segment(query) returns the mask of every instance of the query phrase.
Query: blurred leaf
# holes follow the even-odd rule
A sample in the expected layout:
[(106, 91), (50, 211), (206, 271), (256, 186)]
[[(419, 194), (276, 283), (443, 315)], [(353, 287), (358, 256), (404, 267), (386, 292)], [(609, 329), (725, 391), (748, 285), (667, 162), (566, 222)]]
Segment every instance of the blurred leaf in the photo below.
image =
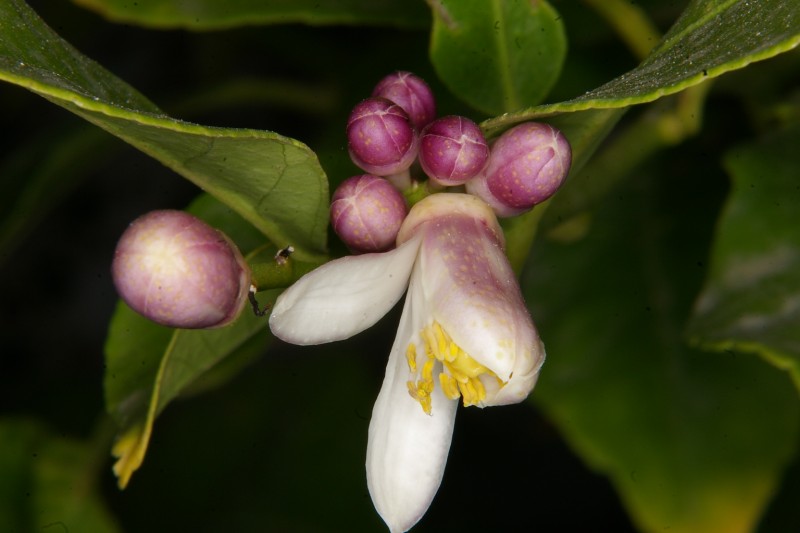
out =
[(745, 66), (753, 62), (763, 60), (787, 51), (800, 44), (800, 11), (795, 0), (694, 0), (647, 59), (635, 69), (573, 100), (531, 108), (490, 119), (482, 123), (483, 130), (490, 136), (521, 122), (560, 113), (566, 113), (592, 109), (617, 108), (649, 102)]
[(730, 150), (724, 160), (733, 182), (732, 192), (720, 221), (711, 259), (709, 277), (696, 305), (688, 330), (689, 337), (701, 346), (720, 351), (737, 350), (758, 353), (780, 368), (788, 370), (800, 389), (800, 182), (797, 177), (800, 166), (800, 128), (795, 128), (778, 133), (751, 144)]
[(109, 144), (111, 138), (96, 128), (87, 125), (80, 128), (54, 134), (49, 131), (20, 148), (3, 161), (0, 167), (0, 262), (10, 257), (12, 251), (27, 235), (30, 230), (48, 213), (50, 209), (81, 181), (89, 169), (101, 164), (114, 153)]
[(72, 0), (76, 4), (95, 11), (112, 21), (161, 28), (184, 28), (192, 30), (214, 30), (246, 25), (302, 23), (316, 25), (348, 24), (353, 25), (377, 25), (407, 27), (422, 27), (428, 22), (429, 16), (421, 2), (410, 2), (406, 0), (288, 0), (228, 0), (224, 2), (217, 0), (195, 0), (191, 2), (176, 0), (139, 0), (135, 2), (124, 0)]
[[(122, 488), (126, 486), (132, 474), (142, 463), (150, 438), (155, 419), (167, 404), (190, 387), (204, 389), (223, 383), (264, 350), (271, 338), (266, 330), (267, 317), (257, 317), (247, 307), (233, 324), (220, 329), (202, 330), (175, 330), (158, 325), (142, 317), (120, 302), (112, 319), (106, 344), (106, 366), (105, 385), (106, 407), (120, 426), (119, 436), (112, 453), (119, 458), (114, 468)], [(262, 245), (251, 226), (209, 196), (201, 196), (188, 210), (215, 226), (223, 230), (244, 250), (252, 250)], [(273, 291), (261, 297), (261, 305), (273, 301), (277, 293)], [(227, 358), (231, 361), (217, 369), (216, 365)], [(259, 342), (252, 340), (260, 337)]]
[(537, 104), (544, 98), (559, 76), (566, 52), (566, 39), (563, 26), (557, 12), (546, 1), (524, 2), (513, 0), (429, 0), (434, 16), (430, 53), (432, 61), (439, 76), (450, 89), (473, 107), (489, 114), (497, 114)]
[(204, 127), (176, 120), (164, 115), (151, 103), (123, 82), (78, 52), (54, 33), (28, 6), (18, 0), (4, 0), (0, 5), (0, 78), (28, 89), (67, 109), (119, 137), (160, 161), (230, 206), (278, 245), (292, 244), (300, 256), (318, 256), (326, 247), (328, 189), (326, 177), (314, 153), (300, 142), (267, 131)]
[(790, 461), (797, 445), (798, 407), (792, 387), (781, 373), (753, 358), (703, 353), (685, 347), (681, 332), (702, 273), (696, 258), (703, 257), (714, 214), (707, 197), (684, 194), (696, 178), (667, 172), (658, 182), (644, 178), (626, 183), (596, 211), (583, 239), (567, 244), (539, 238), (525, 273), (524, 291), (548, 350), (548, 358), (532, 399), (542, 407), (577, 453), (594, 469), (608, 475), (638, 527), (645, 531), (728, 533), (751, 531), (776, 487), (782, 470)]
[(0, 420), (0, 530), (7, 532), (38, 531), (89, 531), (98, 533), (119, 531), (117, 525), (98, 496), (95, 485), (97, 469), (95, 450), (86, 444), (54, 435), (34, 421), (19, 419)]
[(800, 531), (800, 514), (798, 514), (797, 502), (800, 501), (800, 458), (796, 458), (793, 464), (785, 471), (779, 493), (775, 497), (760, 523), (757, 532), (762, 533), (768, 533), (780, 531)]

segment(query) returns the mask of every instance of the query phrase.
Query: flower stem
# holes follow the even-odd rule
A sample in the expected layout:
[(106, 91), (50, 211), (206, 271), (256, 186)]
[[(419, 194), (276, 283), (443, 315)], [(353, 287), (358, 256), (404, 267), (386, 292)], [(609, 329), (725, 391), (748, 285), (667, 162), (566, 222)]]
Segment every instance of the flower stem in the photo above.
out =
[(260, 291), (288, 287), (296, 281), (302, 276), (317, 267), (325, 263), (325, 261), (300, 261), (290, 256), (281, 260), (274, 258), (270, 260), (258, 261), (251, 261), (250, 266), (252, 274), (252, 284)]
[(407, 170), (392, 175), (386, 176), (384, 178), (397, 188), (400, 192), (404, 192), (412, 187), (413, 183), (411, 177), (409, 169), (405, 169)]

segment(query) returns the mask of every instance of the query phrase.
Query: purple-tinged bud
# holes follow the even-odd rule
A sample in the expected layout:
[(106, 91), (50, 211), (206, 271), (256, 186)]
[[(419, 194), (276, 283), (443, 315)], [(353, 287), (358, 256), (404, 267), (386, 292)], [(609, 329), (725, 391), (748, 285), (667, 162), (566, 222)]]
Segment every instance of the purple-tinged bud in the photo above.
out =
[(436, 106), (433, 93), (424, 80), (410, 72), (398, 71), (383, 78), (376, 86), (373, 91), (372, 96), (383, 97), (388, 99), (397, 104), (407, 112), (413, 124), (419, 131), (436, 117)]
[(467, 183), (467, 191), (481, 198), (493, 208), (498, 216), (505, 217), (519, 215), (551, 197), (563, 183), (569, 172), (571, 161), (571, 148), (565, 136), (557, 129), (547, 124), (534, 122), (526, 122), (507, 131), (493, 144), (487, 165), (485, 170)]
[(122, 299), (135, 311), (154, 322), (171, 327), (192, 329), (221, 327), (236, 319), (247, 301), (251, 283), (251, 274), (248, 266), (238, 249), (224, 234), (188, 213), (174, 210), (160, 210), (148, 213), (133, 221), (120, 238), (115, 251), (112, 267), (113, 281)]
[(384, 98), (374, 97), (365, 100), (355, 106), (348, 119), (347, 132), (349, 153), (354, 163), (366, 172), (380, 176), (394, 175), (407, 170), (416, 159), (418, 144), (418, 134), (411, 124), (407, 114), (400, 106)]
[(347, 178), (336, 190), (332, 198), (331, 209), (331, 221), (333, 229), (352, 252), (357, 253), (382, 252), (393, 248), (401, 225), (408, 211), (403, 195), (386, 180), (376, 176), (365, 174)]
[(482, 132), (476, 123), (464, 117), (458, 116), (446, 116), (431, 122), (422, 132), (420, 138), (419, 161), (425, 173), (434, 181), (445, 186), (462, 185), (475, 176), (485, 167), (490, 153), (488, 145)]

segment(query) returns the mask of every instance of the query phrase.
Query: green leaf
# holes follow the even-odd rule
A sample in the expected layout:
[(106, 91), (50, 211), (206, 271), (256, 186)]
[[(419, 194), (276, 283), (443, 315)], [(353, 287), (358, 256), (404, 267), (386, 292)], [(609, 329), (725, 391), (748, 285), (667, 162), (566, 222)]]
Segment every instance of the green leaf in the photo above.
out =
[(245, 25), (301, 23), (317, 25), (347, 24), (356, 25), (375, 25), (409, 27), (422, 27), (428, 22), (429, 16), (421, 2), (409, 2), (405, 0), (327, 0), (323, 2), (316, 0), (272, 0), (268, 2), (261, 0), (196, 0), (189, 2), (174, 0), (139, 0), (135, 2), (124, 0), (72, 0), (77, 4), (97, 12), (109, 19), (118, 22), (160, 28), (184, 28), (194, 30), (215, 30)]
[(609, 476), (636, 525), (644, 531), (723, 533), (751, 531), (776, 487), (782, 470), (794, 455), (798, 433), (798, 405), (790, 382), (779, 372), (755, 358), (698, 352), (683, 345), (682, 330), (703, 271), (696, 264), (704, 254), (713, 221), (706, 196), (686, 196), (694, 177), (666, 171), (657, 182), (640, 173), (640, 180), (626, 182), (597, 209), (583, 239), (567, 243), (538, 239), (524, 277), (524, 291), (549, 355), (532, 398), (548, 415), (577, 453), (593, 468)]
[[(267, 317), (257, 317), (247, 308), (233, 324), (223, 328), (207, 330), (175, 330), (158, 325), (142, 317), (120, 302), (112, 319), (106, 344), (106, 372), (104, 382), (107, 408), (120, 426), (119, 435), (112, 453), (119, 458), (114, 468), (122, 488), (126, 486), (132, 474), (142, 464), (156, 418), (170, 402), (191, 387), (207, 388), (225, 381), (241, 369), (243, 365), (265, 349), (271, 337), (266, 330)], [(214, 226), (223, 229), (243, 250), (252, 250), (261, 246), (261, 241), (248, 224), (210, 196), (201, 196), (189, 210)], [(272, 302), (277, 295), (275, 290), (261, 296), (261, 306)]]
[(559, 76), (566, 52), (566, 39), (563, 26), (558, 14), (548, 3), (542, 0), (527, 2), (512, 0), (429, 0), (434, 16), (430, 51), (431, 59), (438, 74), (451, 91), (475, 108), (490, 114), (497, 114), (537, 104), (544, 98)]
[[(112, 319), (106, 346), (106, 367), (105, 388), (107, 408), (117, 421), (120, 427), (118, 438), (111, 452), (119, 459), (113, 467), (122, 489), (127, 485), (133, 472), (141, 466), (151, 437), (155, 419), (168, 403), (226, 357), (241, 357), (236, 351), (243, 349), (252, 350), (251, 338), (263, 333), (263, 341), (260, 350), (265, 349), (270, 338), (266, 330), (266, 317), (257, 317), (246, 309), (237, 321), (225, 328), (208, 330), (173, 330), (153, 324), (120, 303)], [(273, 290), (268, 301), (273, 302), (277, 294)]]
[(800, 165), (800, 128), (794, 128), (731, 150), (725, 156), (724, 163), (732, 178), (732, 192), (720, 221), (712, 253), (708, 279), (696, 305), (688, 330), (689, 337), (700, 346), (715, 350), (737, 350), (757, 353), (779, 367), (789, 371), (796, 385), (800, 388), (800, 263), (800, 183), (797, 178)]
[(101, 501), (95, 484), (98, 464), (94, 448), (86, 443), (59, 437), (33, 420), (21, 419), (6, 419), (0, 422), (0, 530), (5, 532), (30, 531), (88, 531), (100, 533), (119, 531), (115, 521)]
[(79, 53), (44, 24), (28, 6), (18, 0), (5, 0), (0, 6), (0, 79), (25, 87), (108, 131), (162, 162), (235, 210), (277, 245), (293, 244), (300, 257), (319, 257), (326, 248), (328, 198), (327, 179), (314, 153), (300, 142), (266, 131), (207, 127), (184, 122), (165, 116), (151, 103), (122, 81)]
[(653, 101), (664, 96), (675, 93), (756, 61), (760, 61), (790, 50), (800, 44), (800, 10), (794, 0), (694, 0), (647, 59), (633, 70), (577, 98), (560, 103), (538, 106), (487, 120), (481, 125), (490, 136), (521, 122), (551, 115), (593, 109), (619, 108)]

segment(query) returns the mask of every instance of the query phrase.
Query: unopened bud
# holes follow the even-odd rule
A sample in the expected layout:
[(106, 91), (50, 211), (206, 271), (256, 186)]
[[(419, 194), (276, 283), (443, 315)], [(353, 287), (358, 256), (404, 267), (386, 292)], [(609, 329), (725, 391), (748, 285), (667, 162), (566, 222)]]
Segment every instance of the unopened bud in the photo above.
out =
[(408, 211), (403, 195), (385, 179), (375, 176), (366, 174), (352, 177), (342, 182), (333, 195), (331, 207), (331, 222), (334, 230), (353, 253), (381, 252), (392, 248), (401, 225)]
[(373, 92), (373, 96), (383, 97), (395, 103), (405, 110), (409, 116), (413, 125), (420, 130), (433, 120), (436, 114), (436, 107), (433, 93), (425, 81), (411, 72), (398, 71), (383, 78), (376, 86)]
[(373, 97), (363, 101), (356, 105), (349, 117), (347, 127), (348, 148), (352, 161), (366, 172), (379, 176), (393, 175), (407, 170), (416, 158), (418, 145), (418, 135), (411, 123), (407, 114), (401, 107), (386, 99)]
[(247, 300), (251, 279), (250, 270), (238, 249), (224, 234), (188, 213), (174, 210), (159, 210), (143, 215), (131, 223), (118, 242), (112, 265), (113, 281), (122, 299), (134, 310), (152, 321), (169, 327), (194, 329), (218, 327), (228, 324), (238, 317)]
[(508, 217), (520, 214), (551, 197), (563, 183), (569, 172), (571, 161), (571, 148), (565, 136), (557, 129), (547, 124), (528, 121), (507, 131), (493, 144), (486, 169), (467, 183), (467, 191), (483, 199), (494, 209), (498, 216)]
[(489, 147), (478, 125), (469, 119), (459, 116), (446, 116), (431, 122), (423, 131), (420, 138), (419, 161), (425, 173), (432, 179), (442, 185), (449, 186), (462, 185), (481, 171), (486, 165), (489, 154)]

